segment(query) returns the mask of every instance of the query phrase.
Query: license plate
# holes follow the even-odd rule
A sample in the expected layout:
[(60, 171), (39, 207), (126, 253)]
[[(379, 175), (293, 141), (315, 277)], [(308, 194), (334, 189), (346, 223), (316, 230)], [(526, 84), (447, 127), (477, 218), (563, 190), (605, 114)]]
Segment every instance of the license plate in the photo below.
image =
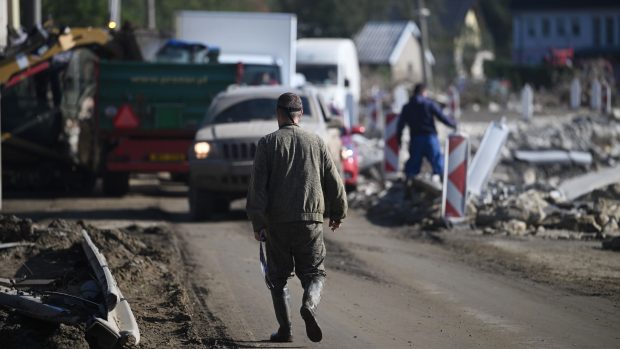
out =
[(184, 161), (186, 158), (185, 154), (179, 153), (151, 153), (149, 156), (149, 160), (155, 162), (173, 162)]

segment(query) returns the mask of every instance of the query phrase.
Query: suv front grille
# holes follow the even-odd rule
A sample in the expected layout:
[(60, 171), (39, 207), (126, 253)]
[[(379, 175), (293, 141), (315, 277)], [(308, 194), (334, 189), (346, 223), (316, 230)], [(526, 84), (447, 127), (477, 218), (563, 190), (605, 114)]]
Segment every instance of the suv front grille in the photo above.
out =
[(224, 158), (228, 159), (237, 160), (253, 160), (256, 152), (256, 148), (257, 148), (255, 143), (249, 143), (245, 142), (243, 143), (224, 143), (222, 146), (222, 150)]

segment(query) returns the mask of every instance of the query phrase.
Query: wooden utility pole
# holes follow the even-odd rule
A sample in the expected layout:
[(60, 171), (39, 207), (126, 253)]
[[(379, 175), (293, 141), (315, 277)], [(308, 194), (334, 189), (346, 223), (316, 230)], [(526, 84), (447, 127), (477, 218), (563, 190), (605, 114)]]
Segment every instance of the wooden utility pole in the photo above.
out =
[(428, 39), (428, 29), (427, 18), (430, 14), (430, 12), (425, 6), (424, 0), (417, 0), (417, 11), (421, 34), (421, 54), (422, 64), (423, 80), (426, 85), (430, 88), (432, 88), (432, 73), (426, 54), (429, 50)]

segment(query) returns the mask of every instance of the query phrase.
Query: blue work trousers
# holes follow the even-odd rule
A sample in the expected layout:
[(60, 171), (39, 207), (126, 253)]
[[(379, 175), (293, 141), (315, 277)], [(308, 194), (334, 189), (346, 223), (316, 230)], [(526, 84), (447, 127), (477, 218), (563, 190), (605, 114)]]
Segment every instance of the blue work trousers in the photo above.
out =
[(411, 139), (409, 148), (410, 156), (405, 165), (405, 174), (407, 178), (415, 176), (421, 172), (422, 161), (424, 157), (431, 163), (433, 174), (443, 176), (444, 168), (444, 160), (437, 134), (429, 134), (427, 135), (416, 135)]

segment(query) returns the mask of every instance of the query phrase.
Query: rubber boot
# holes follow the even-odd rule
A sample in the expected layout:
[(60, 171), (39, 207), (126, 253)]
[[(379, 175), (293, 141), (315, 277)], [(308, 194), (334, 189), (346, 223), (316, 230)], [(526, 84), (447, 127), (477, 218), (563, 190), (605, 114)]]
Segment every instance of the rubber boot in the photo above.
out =
[(269, 341), (276, 342), (292, 342), (293, 340), (291, 324), (291, 314), (289, 302), (290, 297), (288, 288), (286, 287), (280, 290), (271, 290), (272, 299), (276, 316), (279, 326), (278, 331), (272, 334)]
[(322, 331), (316, 320), (317, 309), (321, 298), (321, 294), (324, 284), (324, 278), (317, 278), (310, 281), (304, 291), (303, 304), (300, 310), (300, 313), (305, 323), (307, 336), (312, 342), (320, 342), (322, 339)]

